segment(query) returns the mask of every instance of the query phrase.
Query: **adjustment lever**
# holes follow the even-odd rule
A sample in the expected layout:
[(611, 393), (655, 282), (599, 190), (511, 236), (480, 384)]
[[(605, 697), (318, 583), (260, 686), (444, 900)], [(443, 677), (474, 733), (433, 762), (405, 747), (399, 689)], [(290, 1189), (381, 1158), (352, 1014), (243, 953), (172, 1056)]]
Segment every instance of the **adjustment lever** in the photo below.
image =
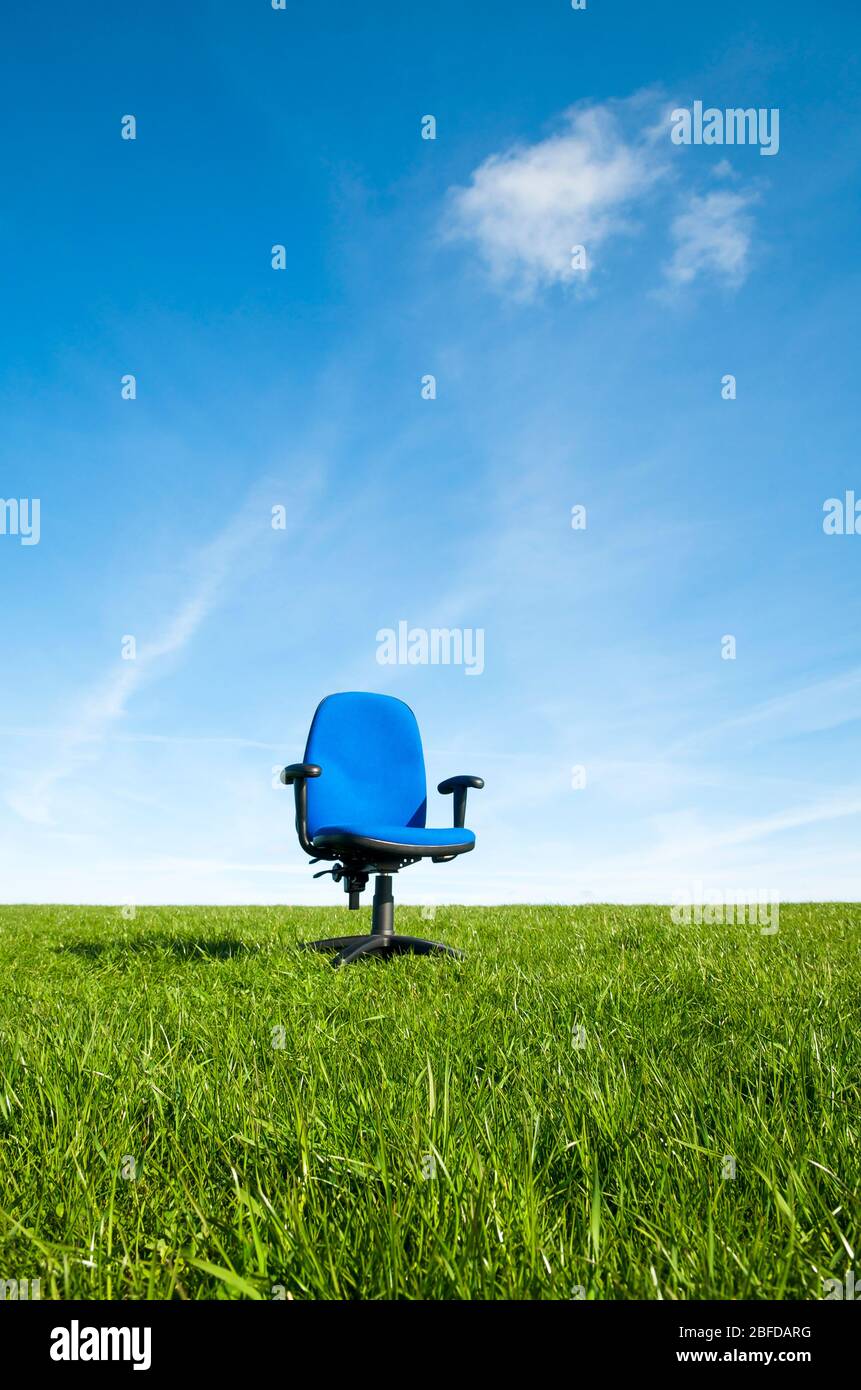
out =
[(343, 875), (343, 869), (341, 865), (337, 864), (330, 869), (319, 871), (312, 876), (315, 879), (331, 874), (334, 882), (339, 882)]

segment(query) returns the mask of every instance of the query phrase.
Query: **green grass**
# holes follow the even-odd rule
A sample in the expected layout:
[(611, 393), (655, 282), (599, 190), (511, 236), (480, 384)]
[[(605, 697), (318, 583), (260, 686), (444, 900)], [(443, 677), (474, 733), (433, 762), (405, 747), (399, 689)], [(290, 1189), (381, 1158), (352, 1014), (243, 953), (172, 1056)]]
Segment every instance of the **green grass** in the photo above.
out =
[[(400, 930), (436, 936), (468, 950), (464, 963), (413, 957), (333, 971), (325, 958), (295, 951), (297, 939), (367, 929), (367, 911), (237, 908), (143, 909), (129, 922), (115, 908), (11, 907), (0, 910), (0, 1278), (42, 1278), (42, 1297), (215, 1298), (320, 1298), (572, 1298), (701, 1298), (818, 1298), (822, 1279), (858, 1266), (859, 1202), (861, 906), (784, 906), (778, 935), (763, 936), (756, 926), (676, 926), (663, 908), (439, 908), (431, 924), (416, 909), (398, 908)], [(137, 1161), (137, 1177), (123, 1177), (124, 1155)], [(726, 1155), (735, 1159), (736, 1178), (722, 1177)]]

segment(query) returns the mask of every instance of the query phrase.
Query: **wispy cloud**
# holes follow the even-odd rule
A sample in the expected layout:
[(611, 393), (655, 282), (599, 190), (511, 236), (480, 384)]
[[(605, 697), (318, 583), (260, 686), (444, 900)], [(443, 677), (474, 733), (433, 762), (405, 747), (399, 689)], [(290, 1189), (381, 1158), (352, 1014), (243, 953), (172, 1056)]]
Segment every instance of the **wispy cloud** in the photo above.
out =
[(732, 825), (712, 830), (695, 831), (687, 840), (679, 835), (679, 818), (674, 816), (666, 827), (665, 843), (656, 851), (662, 859), (673, 861), (720, 849), (745, 845), (799, 828), (861, 815), (861, 798), (852, 790), (847, 790), (823, 800), (773, 813), (767, 816), (734, 821)]
[(676, 756), (689, 748), (709, 741), (729, 731), (748, 736), (751, 743), (769, 742), (827, 730), (861, 720), (861, 670), (856, 668), (838, 676), (814, 682), (782, 695), (773, 697), (730, 719), (705, 726), (673, 744), (671, 753)]
[(135, 660), (121, 660), (81, 699), (73, 717), (58, 737), (57, 753), (42, 771), (33, 773), (5, 796), (8, 806), (25, 821), (48, 826), (54, 824), (53, 801), (57, 785), (99, 754), (99, 748), (115, 723), (121, 719), (136, 691), (169, 667), (168, 658), (181, 652), (190, 642), (218, 602), (239, 556), (266, 524), (259, 511), (249, 506), (206, 546), (200, 549), (192, 563), (193, 576), (189, 590), (153, 639), (138, 641)]
[(688, 286), (699, 277), (710, 276), (736, 288), (746, 278), (749, 268), (752, 226), (752, 220), (749, 209), (755, 195), (717, 189), (702, 196), (692, 195), (687, 206), (673, 221), (671, 230), (674, 243), (673, 256), (665, 268), (666, 279), (674, 286)]

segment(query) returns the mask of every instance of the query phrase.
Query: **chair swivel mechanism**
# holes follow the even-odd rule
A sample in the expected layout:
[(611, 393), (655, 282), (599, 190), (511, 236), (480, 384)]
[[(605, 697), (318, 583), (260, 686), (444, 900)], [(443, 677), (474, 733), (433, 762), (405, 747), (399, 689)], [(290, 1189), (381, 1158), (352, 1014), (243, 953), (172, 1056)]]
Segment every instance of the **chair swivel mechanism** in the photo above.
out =
[(447, 862), (474, 848), (475, 834), (465, 826), (467, 790), (484, 786), (482, 778), (456, 775), (438, 784), (439, 793), (453, 795), (453, 827), (448, 829), (427, 828), (426, 776), (419, 728), (412, 710), (402, 700), (378, 694), (350, 692), (327, 696), (318, 706), (310, 728), (303, 762), (285, 767), (280, 781), (294, 787), (297, 835), (302, 849), (316, 862), (333, 861), (333, 867), (319, 871), (315, 877), (331, 874), (335, 882), (343, 881), (349, 909), (357, 910), (371, 874), (376, 875), (370, 935), (348, 936), (303, 943), (306, 949), (331, 953), (336, 967), (370, 956), (387, 958), (401, 953), (438, 954), (460, 957), (462, 953), (441, 943), (395, 933), (392, 879), (400, 870), (428, 857), (435, 863)]

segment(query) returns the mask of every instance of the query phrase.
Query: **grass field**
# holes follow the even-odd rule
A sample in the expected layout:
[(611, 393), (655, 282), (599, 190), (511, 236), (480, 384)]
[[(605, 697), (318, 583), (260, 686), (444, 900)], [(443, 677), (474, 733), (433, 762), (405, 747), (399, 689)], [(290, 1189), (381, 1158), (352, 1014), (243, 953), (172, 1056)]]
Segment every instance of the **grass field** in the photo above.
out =
[(465, 947), (464, 963), (413, 957), (333, 971), (326, 958), (294, 950), (300, 938), (367, 929), (368, 911), (251, 908), (139, 909), (134, 921), (105, 908), (6, 907), (0, 916), (0, 1279), (41, 1279), (42, 1297), (217, 1298), (558, 1298), (811, 1298), (855, 1263), (859, 1232), (861, 906), (782, 907), (778, 935), (764, 936), (756, 926), (676, 926), (661, 908), (438, 908), (432, 925), (416, 909), (398, 908), (397, 928)]

